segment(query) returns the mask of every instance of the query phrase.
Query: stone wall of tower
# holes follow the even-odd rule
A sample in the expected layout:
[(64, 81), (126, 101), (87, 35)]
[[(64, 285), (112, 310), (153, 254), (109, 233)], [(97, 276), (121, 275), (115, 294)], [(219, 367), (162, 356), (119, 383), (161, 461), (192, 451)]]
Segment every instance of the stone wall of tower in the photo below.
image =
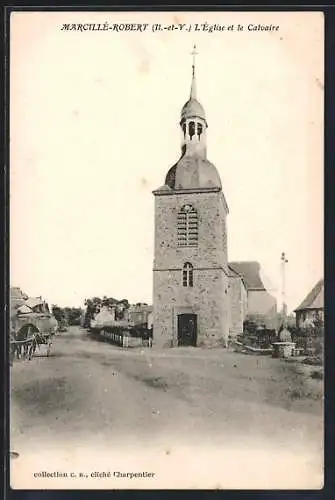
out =
[(229, 318), (228, 277), (221, 269), (201, 270), (194, 269), (194, 285), (191, 289), (182, 286), (182, 270), (154, 271), (154, 312), (153, 316), (154, 344), (160, 347), (169, 347), (177, 345), (177, 315), (185, 313), (192, 313), (197, 315), (197, 346), (204, 346), (215, 345), (228, 338), (229, 332)]
[[(193, 313), (198, 315), (197, 334), (197, 345), (204, 345), (216, 344), (223, 338), (227, 339), (229, 334), (229, 321), (228, 268), (226, 226), (227, 209), (222, 191), (159, 195), (155, 196), (155, 244), (153, 306), (154, 344), (161, 346), (177, 345), (177, 315), (184, 313)], [(190, 204), (198, 211), (198, 247), (177, 247), (177, 214), (184, 204)], [(194, 266), (193, 287), (182, 287), (182, 267), (185, 262), (189, 262)]]
[[(206, 192), (160, 195), (155, 195), (155, 242), (154, 269), (180, 268), (182, 262), (190, 261), (196, 267), (223, 267), (228, 272), (227, 239), (226, 219), (227, 210), (223, 194), (219, 192)], [(184, 204), (190, 204), (198, 211), (198, 247), (177, 247), (177, 215)]]

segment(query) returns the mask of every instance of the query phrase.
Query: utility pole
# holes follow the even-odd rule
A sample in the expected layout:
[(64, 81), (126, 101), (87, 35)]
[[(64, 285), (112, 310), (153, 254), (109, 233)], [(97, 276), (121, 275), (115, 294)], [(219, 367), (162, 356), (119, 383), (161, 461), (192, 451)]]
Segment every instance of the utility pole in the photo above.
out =
[(286, 294), (286, 265), (288, 261), (284, 252), (282, 252), (281, 257), (281, 264), (282, 284), (282, 305), (283, 325), (283, 329), (287, 329), (287, 315)]

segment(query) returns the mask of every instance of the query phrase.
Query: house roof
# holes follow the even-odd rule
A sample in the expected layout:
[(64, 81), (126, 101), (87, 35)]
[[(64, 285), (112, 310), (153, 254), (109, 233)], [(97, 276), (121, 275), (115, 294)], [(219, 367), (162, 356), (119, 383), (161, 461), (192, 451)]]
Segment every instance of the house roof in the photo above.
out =
[(299, 306), (294, 312), (309, 309), (324, 309), (324, 280), (322, 277), (317, 283), (305, 298)]
[(243, 276), (238, 273), (233, 269), (231, 268), (229, 264), (228, 265), (228, 273), (229, 277), (235, 278), (239, 278), (242, 282), (244, 286), (245, 290), (247, 290), (247, 287)]
[(133, 305), (129, 310), (130, 313), (137, 313), (144, 312), (151, 313), (153, 310), (153, 306), (141, 304), (142, 305)]
[(260, 276), (260, 264), (255, 261), (244, 261), (242, 262), (230, 262), (229, 265), (230, 270), (243, 278), (245, 285), (247, 290), (266, 290)]
[(44, 304), (44, 301), (40, 298), (28, 298), (26, 302), (25, 303), (28, 307), (33, 308), (37, 306), (37, 305)]
[(25, 304), (24, 304), (18, 308), (17, 311), (19, 313), (32, 313), (32, 309), (28, 306)]

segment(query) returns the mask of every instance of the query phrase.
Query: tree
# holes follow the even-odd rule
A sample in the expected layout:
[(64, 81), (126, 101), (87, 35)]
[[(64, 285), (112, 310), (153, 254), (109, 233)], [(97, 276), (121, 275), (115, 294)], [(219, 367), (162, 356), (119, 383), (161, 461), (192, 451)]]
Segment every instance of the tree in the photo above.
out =
[(73, 307), (69, 308), (70, 307), (66, 307), (65, 310), (65, 314), (67, 321), (69, 325), (80, 325), (82, 312), (83, 312), (81, 308), (77, 308)]
[(51, 307), (52, 313), (55, 318), (59, 323), (65, 320), (64, 310), (63, 309), (56, 305), (52, 305), (52, 309)]
[(66, 307), (62, 308), (56, 305), (52, 305), (52, 313), (58, 322), (62, 324), (66, 323), (69, 325), (80, 325), (81, 317), (83, 310), (80, 308), (70, 307)]
[(86, 310), (84, 320), (84, 328), (89, 328), (91, 320), (100, 310), (102, 303), (102, 299), (101, 299), (97, 297), (93, 297), (93, 298), (85, 300), (84, 305), (86, 306)]

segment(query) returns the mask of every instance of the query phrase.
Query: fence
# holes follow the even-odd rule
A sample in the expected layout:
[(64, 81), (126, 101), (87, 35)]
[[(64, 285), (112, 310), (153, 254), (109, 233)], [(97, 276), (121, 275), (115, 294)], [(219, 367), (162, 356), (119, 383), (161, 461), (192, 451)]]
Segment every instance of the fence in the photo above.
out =
[(129, 330), (117, 328), (115, 329), (109, 328), (107, 329), (93, 329), (92, 332), (94, 335), (122, 348), (141, 347), (145, 346), (152, 347), (152, 338), (148, 332), (134, 332), (134, 336)]
[(253, 348), (260, 349), (271, 349), (272, 343), (276, 341), (276, 335), (272, 332), (267, 332), (259, 335), (252, 335), (247, 333), (242, 336), (239, 336), (237, 340), (241, 342), (245, 345)]
[(292, 335), (292, 341), (296, 343), (296, 348), (301, 350), (303, 355), (312, 355), (314, 354), (319, 355), (323, 355), (324, 351), (324, 338), (320, 336), (295, 334), (297, 335)]

